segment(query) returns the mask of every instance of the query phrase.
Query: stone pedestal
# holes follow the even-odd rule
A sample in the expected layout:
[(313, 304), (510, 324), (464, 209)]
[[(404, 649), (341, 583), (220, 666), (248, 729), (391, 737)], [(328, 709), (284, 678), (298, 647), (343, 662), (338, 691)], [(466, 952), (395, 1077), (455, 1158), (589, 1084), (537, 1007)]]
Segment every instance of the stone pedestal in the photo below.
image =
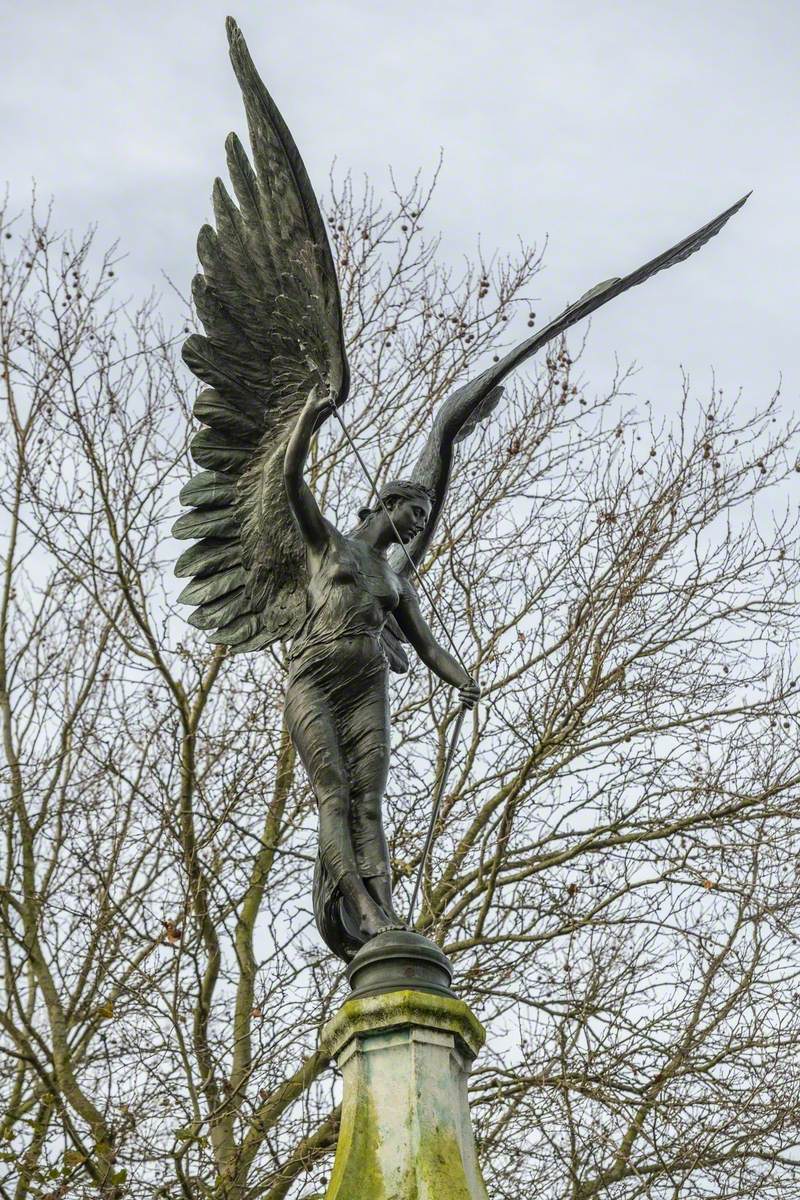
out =
[[(324, 1030), (324, 1044), (342, 1070), (344, 1087), (342, 1118), (336, 1157), (325, 1200), (488, 1200), (477, 1162), (467, 1096), (467, 1080), (471, 1065), (485, 1038), (484, 1030), (467, 1005), (452, 996), (446, 982), (432, 978), (431, 963), (437, 957), (447, 963), (440, 951), (418, 935), (407, 934), (399, 952), (397, 935), (381, 935), (388, 940), (389, 980), (399, 971), (410, 976), (410, 986), (382, 991), (375, 977), (376, 939), (365, 948), (370, 968), (360, 986)], [(419, 948), (420, 970), (399, 961), (409, 957), (410, 938), (427, 943)], [(350, 969), (351, 982), (357, 986), (360, 965), (357, 958)]]

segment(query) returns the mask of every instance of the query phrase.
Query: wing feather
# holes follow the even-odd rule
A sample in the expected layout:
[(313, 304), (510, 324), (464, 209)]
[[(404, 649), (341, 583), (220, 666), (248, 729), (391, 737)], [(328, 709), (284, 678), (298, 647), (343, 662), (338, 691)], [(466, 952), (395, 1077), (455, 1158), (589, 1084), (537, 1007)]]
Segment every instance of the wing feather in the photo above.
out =
[(205, 629), (215, 629), (226, 624), (250, 611), (250, 607), (244, 583), (242, 585), (212, 600), (207, 601), (195, 608), (188, 618), (189, 623), (198, 628)]
[(215, 431), (238, 441), (248, 443), (261, 437), (264, 430), (264, 423), (250, 409), (243, 411), (242, 407), (226, 401), (213, 389), (206, 389), (198, 397), (194, 405), (194, 417)]
[[(191, 450), (192, 456), (197, 464), (212, 471), (240, 475), (248, 468), (252, 455), (250, 446), (240, 443), (234, 443), (210, 429), (201, 429), (191, 440)], [(234, 505), (238, 506), (238, 494)]]
[(238, 522), (234, 508), (229, 506), (218, 508), (200, 508), (183, 515), (174, 523), (172, 532), (175, 538), (184, 540), (211, 537), (224, 538), (238, 534)]
[(273, 296), (279, 283), (279, 273), (274, 260), (270, 230), (264, 226), (263, 214), (259, 198), (258, 181), (241, 142), (235, 133), (230, 133), (225, 144), (227, 165), (234, 192), (241, 214), (241, 226), (247, 253), (253, 258), (248, 273), (256, 281), (261, 281), (267, 296)]
[(206, 577), (215, 574), (236, 564), (241, 564), (241, 548), (238, 539), (226, 539), (208, 538), (197, 542), (182, 553), (176, 562), (175, 573), (177, 577)]
[(180, 603), (195, 605), (201, 605), (225, 595), (246, 583), (246, 573), (239, 564), (227, 570), (218, 571), (215, 575), (205, 578), (201, 577), (195, 578), (184, 588), (179, 597)]
[(267, 645), (276, 640), (276, 634), (270, 635), (270, 629), (265, 630), (260, 619), (261, 614), (256, 612), (250, 612), (216, 628), (213, 640), (215, 644), (231, 647), (234, 650), (238, 650), (239, 646), (250, 642), (263, 640), (260, 645)]
[(235, 477), (220, 472), (210, 471), (204, 471), (199, 473), (182, 488), (180, 495), (180, 500), (183, 505), (199, 508), (206, 507), (216, 507), (234, 502), (236, 498)]

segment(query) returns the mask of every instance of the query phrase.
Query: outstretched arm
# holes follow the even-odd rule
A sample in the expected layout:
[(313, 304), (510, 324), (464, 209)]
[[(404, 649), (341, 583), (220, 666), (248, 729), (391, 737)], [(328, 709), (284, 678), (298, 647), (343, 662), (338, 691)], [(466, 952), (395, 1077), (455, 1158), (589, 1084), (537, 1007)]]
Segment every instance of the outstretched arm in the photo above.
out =
[(491, 384), (484, 388), (475, 388), (468, 384), (451, 395), (439, 409), (412, 476), (413, 480), (426, 486), (433, 494), (430, 516), (424, 529), (402, 556), (395, 554), (393, 564), (400, 575), (409, 575), (410, 561), (417, 565), (422, 561), (432, 541), (448, 490), (453, 461), (455, 443), (463, 439), (496, 407), (503, 393), (502, 387)]
[(403, 633), (425, 664), (444, 681), (460, 689), (460, 700), (471, 709), (479, 698), (480, 690), (477, 684), (450, 653), (436, 641), (420, 610), (415, 594), (410, 585), (404, 584), (399, 605), (395, 612), (396, 619)]
[[(418, 565), (429, 547), (445, 498), (452, 465), (454, 443), (463, 439), (495, 409), (502, 394), (502, 380), (552, 340), (620, 294), (646, 280), (655, 273), (686, 259), (717, 234), (746, 201), (746, 196), (702, 228), (625, 277), (615, 277), (595, 286), (544, 328), (519, 344), (478, 376), (453, 392), (437, 412), (433, 427), (412, 475), (413, 480), (432, 489), (435, 496), (430, 519), (425, 530), (407, 549), (408, 556)], [(406, 575), (410, 569), (408, 558), (394, 555), (393, 564), (400, 574)]]
[(284, 458), (284, 480), (289, 503), (304, 540), (310, 549), (321, 552), (329, 538), (329, 528), (304, 477), (304, 469), (312, 436), (321, 423), (321, 417), (331, 409), (331, 401), (327, 396), (320, 398), (315, 387), (311, 392), (306, 403), (299, 416), (288, 442)]

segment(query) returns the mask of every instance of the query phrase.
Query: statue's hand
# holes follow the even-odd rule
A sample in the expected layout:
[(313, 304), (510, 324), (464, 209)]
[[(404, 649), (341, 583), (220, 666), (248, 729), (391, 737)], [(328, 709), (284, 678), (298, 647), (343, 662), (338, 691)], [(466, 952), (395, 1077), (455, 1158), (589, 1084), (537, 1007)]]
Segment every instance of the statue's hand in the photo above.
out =
[(330, 391), (323, 388), (319, 388), (315, 386), (310, 392), (305, 406), (306, 410), (314, 414), (319, 417), (323, 416), (327, 416), (333, 412), (335, 408), (335, 401)]
[(459, 690), (459, 697), (462, 704), (468, 709), (472, 709), (480, 698), (481, 692), (480, 686), (475, 680), (471, 680)]

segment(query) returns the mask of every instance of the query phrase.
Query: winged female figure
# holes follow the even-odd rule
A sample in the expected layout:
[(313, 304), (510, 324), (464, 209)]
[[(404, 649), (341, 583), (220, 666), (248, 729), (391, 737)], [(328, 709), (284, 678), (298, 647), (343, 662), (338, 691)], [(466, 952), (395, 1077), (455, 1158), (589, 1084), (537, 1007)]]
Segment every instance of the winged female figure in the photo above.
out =
[(324, 517), (303, 475), (311, 440), (326, 418), (346, 403), (350, 382), (337, 277), (323, 218), (292, 135), (256, 71), (238, 26), (227, 20), (232, 65), (243, 93), (254, 166), (234, 133), (225, 142), (235, 201), (219, 178), (212, 189), (216, 228), (204, 225), (197, 240), (201, 271), (193, 281), (193, 297), (206, 334), (189, 336), (183, 358), (203, 385), (193, 410), (202, 427), (191, 440), (192, 457), (202, 470), (181, 490), (181, 501), (191, 509), (174, 524), (175, 536), (194, 542), (178, 559), (176, 573), (190, 578), (179, 599), (196, 607), (188, 620), (232, 652), (259, 651), (277, 640), (290, 643), (285, 703), (285, 723), (310, 780), (319, 811), (319, 850), (314, 882), (314, 906), (318, 929), (333, 952), (347, 961), (377, 932), (404, 926), (395, 910), (381, 808), (389, 766), (388, 670), (407, 670), (406, 644), (471, 707), (479, 699), (479, 688), (458, 660), (436, 641), (421, 612), (410, 577), (430, 545), (446, 496), (456, 444), (491, 413), (502, 395), (501, 380), (546, 343), (623, 291), (694, 252), (722, 228), (746, 197), (691, 236), (629, 275), (599, 284), (549, 324), (443, 402), (410, 479), (388, 482), (345, 534)]

